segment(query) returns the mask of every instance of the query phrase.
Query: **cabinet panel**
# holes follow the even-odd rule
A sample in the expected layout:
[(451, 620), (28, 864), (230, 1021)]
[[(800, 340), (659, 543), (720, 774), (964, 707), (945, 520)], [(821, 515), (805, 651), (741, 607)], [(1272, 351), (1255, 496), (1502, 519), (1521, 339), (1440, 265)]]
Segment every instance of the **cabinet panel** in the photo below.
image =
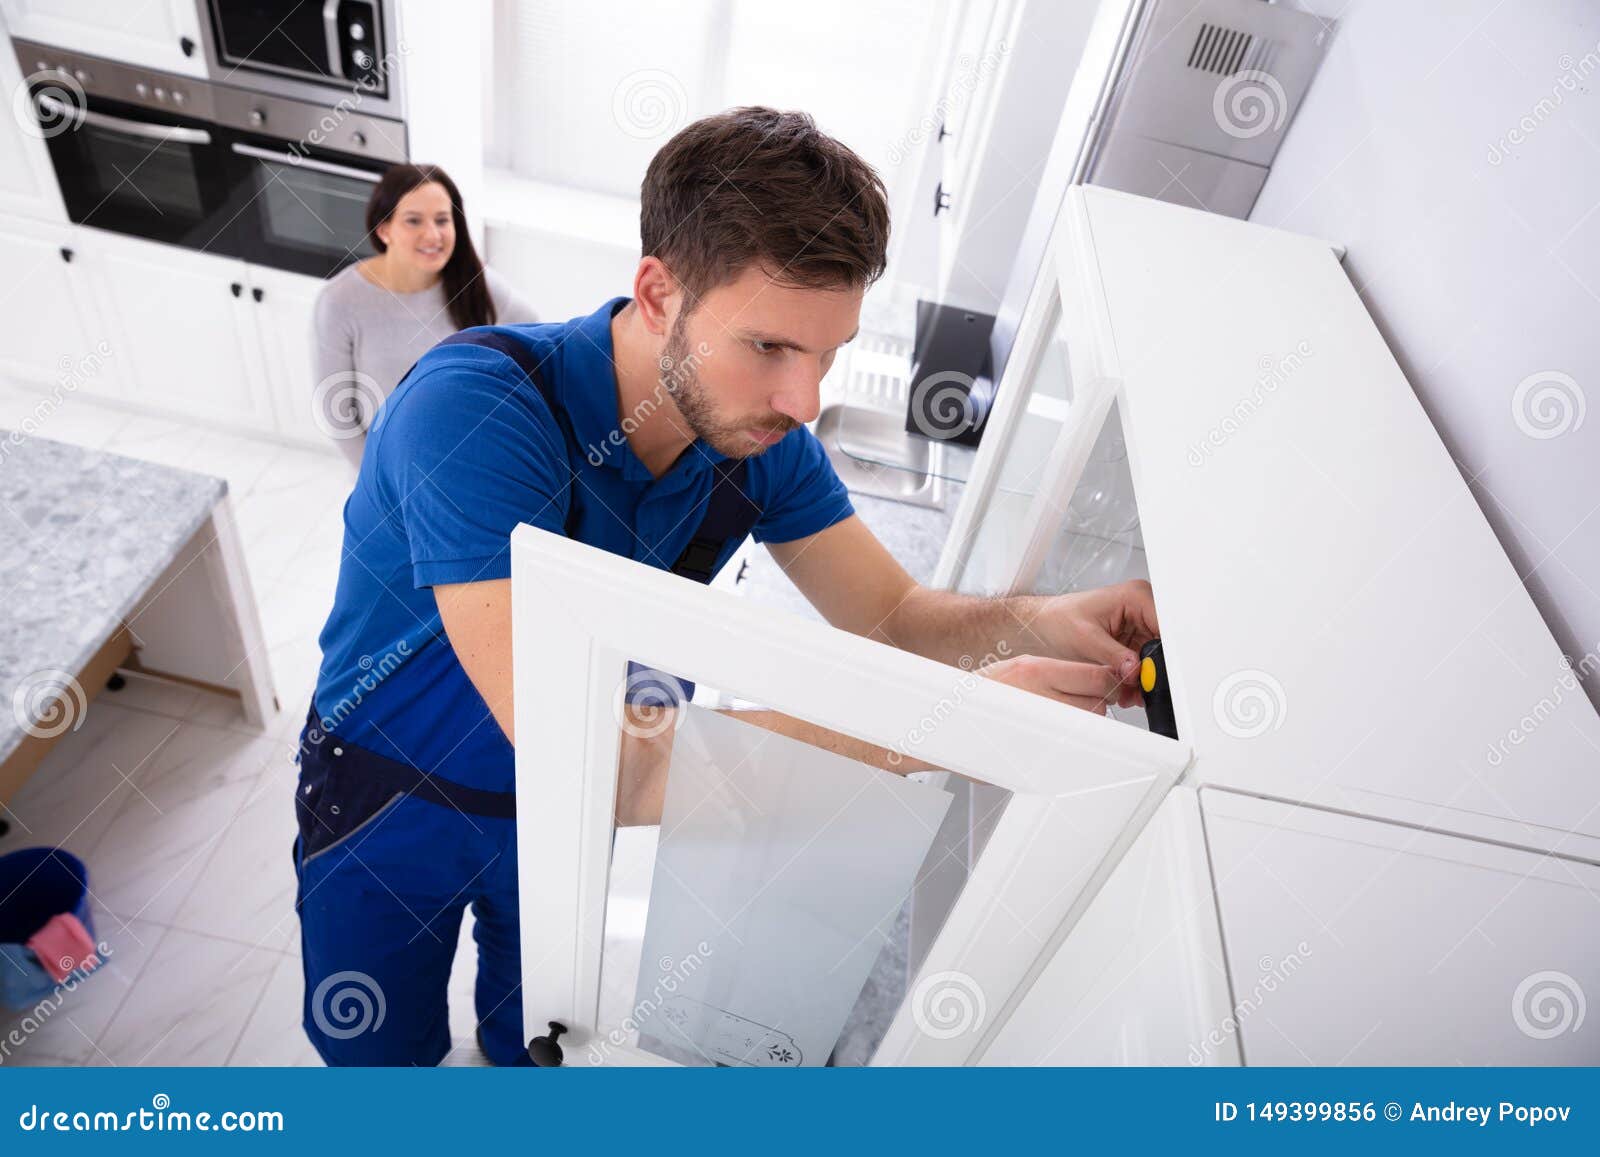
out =
[(1600, 1034), (1582, 1030), (1587, 999), (1600, 992), (1600, 868), (1539, 854), (1205, 788), (1201, 794), (1245, 1061), (1251, 1065), (1600, 1064)]
[(1593, 775), (1600, 721), (1328, 243), (1102, 189), (1073, 190), (1085, 205), (1122, 377), (1121, 409), (1181, 734), (1195, 743), (1199, 781), (1524, 846), (1600, 858), (1600, 778)]
[(262, 352), (262, 366), (276, 429), (285, 436), (321, 448), (330, 448), (333, 443), (313, 418), (313, 399), (317, 383), (313, 376), (312, 319), (316, 299), (324, 282), (315, 278), (252, 266), (248, 270), (253, 307), (252, 314)]
[(251, 311), (257, 308), (249, 293), (244, 263), (96, 232), (90, 232), (104, 275), (100, 282), (108, 311), (115, 320), (119, 363), (126, 369), (129, 402), (207, 421), (261, 429), (273, 429)]
[(1197, 796), (1191, 787), (1174, 788), (981, 1058), (984, 1065), (1210, 1065), (1238, 1063), (1238, 1046), (1230, 1021), (1230, 1000)]
[(128, 3), (124, 0), (3, 0), (4, 15), (12, 36), (132, 64), (197, 77), (206, 75), (195, 0), (148, 0), (142, 3)]
[(89, 264), (73, 229), (37, 221), (0, 218), (0, 372), (26, 386), (46, 389), (63, 397), (79, 391), (88, 394), (114, 393), (119, 365), (115, 344), (108, 340), (85, 282)]

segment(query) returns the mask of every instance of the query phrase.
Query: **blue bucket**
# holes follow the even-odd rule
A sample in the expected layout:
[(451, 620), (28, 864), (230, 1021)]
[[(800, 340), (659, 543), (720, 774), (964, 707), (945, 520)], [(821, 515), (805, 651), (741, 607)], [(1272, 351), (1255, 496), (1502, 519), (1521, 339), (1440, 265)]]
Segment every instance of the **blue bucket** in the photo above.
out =
[(35, 847), (0, 856), (0, 954), (10, 962), (0, 962), (0, 1002), (17, 1008), (34, 1004), (54, 993), (57, 983), (25, 943), (57, 915), (69, 912), (81, 922), (92, 941), (95, 937), (89, 905), (88, 869), (80, 859), (61, 848)]

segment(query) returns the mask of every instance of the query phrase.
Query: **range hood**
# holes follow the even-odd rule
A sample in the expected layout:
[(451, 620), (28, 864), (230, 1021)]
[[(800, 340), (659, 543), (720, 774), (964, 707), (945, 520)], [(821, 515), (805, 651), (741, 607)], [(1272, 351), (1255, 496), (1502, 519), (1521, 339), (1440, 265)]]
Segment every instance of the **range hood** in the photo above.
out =
[(1089, 151), (1085, 182), (1246, 219), (1264, 183), (1273, 159), (1322, 60), (1334, 22), (1262, 0), (1155, 0), (1142, 8), (1109, 95), (1109, 108)]

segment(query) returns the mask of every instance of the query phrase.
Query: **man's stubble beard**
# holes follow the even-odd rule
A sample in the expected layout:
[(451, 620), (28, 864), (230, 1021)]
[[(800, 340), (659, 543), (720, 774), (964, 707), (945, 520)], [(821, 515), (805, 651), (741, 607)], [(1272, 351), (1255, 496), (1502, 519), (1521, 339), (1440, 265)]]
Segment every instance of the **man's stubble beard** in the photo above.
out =
[[(680, 313), (674, 321), (663, 349), (659, 366), (659, 379), (662, 389), (672, 399), (692, 434), (728, 458), (753, 457), (770, 448), (753, 444), (739, 427), (729, 427), (719, 422), (690, 352), (686, 331), (686, 314)], [(782, 428), (786, 434), (793, 424), (788, 424)]]

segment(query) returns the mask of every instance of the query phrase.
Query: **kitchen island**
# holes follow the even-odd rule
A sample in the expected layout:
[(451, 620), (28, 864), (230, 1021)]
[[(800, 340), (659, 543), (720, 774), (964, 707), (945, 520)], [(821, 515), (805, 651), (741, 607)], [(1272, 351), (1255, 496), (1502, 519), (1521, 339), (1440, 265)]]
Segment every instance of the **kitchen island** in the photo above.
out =
[(5, 610), (0, 629), (0, 774), (0, 806), (10, 799), (57, 739), (80, 726), (90, 700), (123, 668), (236, 697), (246, 721), (261, 727), (277, 710), (257, 612), (227, 497), (227, 483), (219, 478), (0, 429), (0, 584)]

